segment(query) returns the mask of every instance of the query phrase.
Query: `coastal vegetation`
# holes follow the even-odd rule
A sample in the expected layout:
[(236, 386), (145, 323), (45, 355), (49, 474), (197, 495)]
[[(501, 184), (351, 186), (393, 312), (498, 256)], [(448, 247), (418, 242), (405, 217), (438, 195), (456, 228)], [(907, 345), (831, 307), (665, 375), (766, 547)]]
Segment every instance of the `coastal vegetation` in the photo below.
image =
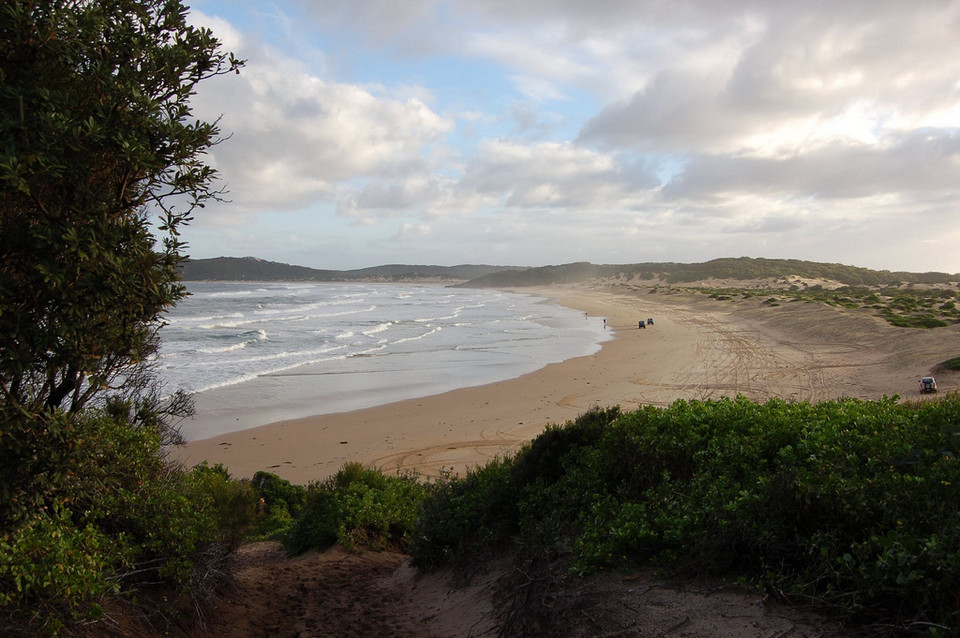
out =
[(496, 459), (463, 475), (424, 481), (415, 476), (392, 476), (351, 462), (326, 481), (300, 487), (264, 471), (247, 480), (231, 479), (223, 467), (202, 464), (189, 472), (167, 469), (161, 458), (156, 430), (129, 427), (120, 411), (85, 411), (77, 422), (78, 449), (64, 473), (72, 478), (51, 495), (55, 505), (28, 518), (16, 533), (1, 536), (0, 605), (7, 626), (54, 633), (62, 624), (97, 618), (104, 607), (160, 587), (172, 597), (160, 607), (168, 619), (188, 616), (189, 605), (213, 591), (224, 553), (246, 539), (279, 539), (292, 554), (339, 544), (351, 551), (397, 550), (410, 553), (414, 565), (426, 571), (451, 566), (468, 577), (492, 557), (510, 554), (522, 570), (549, 556), (570, 574), (587, 575), (604, 570), (655, 567), (664, 578), (706, 576), (737, 583), (789, 603), (815, 606), (851, 627), (875, 634), (947, 636), (960, 622), (956, 598), (960, 581), (960, 395), (932, 401), (900, 402), (894, 397), (871, 401), (842, 399), (817, 403), (736, 399), (686, 401), (624, 413), (618, 408), (594, 409), (565, 424), (550, 427), (513, 456)]
[(197, 207), (219, 198), (214, 170), (204, 162), (205, 152), (218, 141), (218, 125), (196, 120), (189, 102), (199, 82), (238, 70), (243, 63), (223, 51), (211, 31), (188, 24), (187, 8), (177, 0), (75, 2), (64, 0), (9, 0), (0, 6), (0, 271), (0, 626), (5, 636), (54, 634), (64, 625), (97, 619), (107, 599), (139, 596), (162, 586), (173, 597), (198, 597), (211, 583), (215, 565), (244, 531), (223, 518), (236, 487), (217, 472), (202, 468), (187, 472), (167, 467), (161, 445), (174, 439), (177, 419), (191, 412), (188, 398), (178, 394), (166, 398), (149, 370), (164, 312), (185, 295), (178, 271), (184, 246), (179, 233)]
[(593, 279), (675, 284), (686, 284), (714, 279), (743, 281), (762, 279), (785, 280), (791, 277), (830, 281), (847, 286), (898, 286), (912, 284), (955, 284), (960, 281), (960, 275), (934, 272), (920, 273), (881, 271), (848, 265), (789, 259), (773, 259), (740, 257), (716, 259), (700, 263), (659, 263), (655, 262), (614, 265), (596, 265), (585, 262), (496, 272), (475, 279), (465, 285), (498, 287), (531, 286), (581, 282)]
[(906, 286), (902, 287), (885, 286), (881, 287), (847, 286), (828, 288), (819, 285), (805, 286), (791, 285), (785, 288), (730, 288), (692, 287), (684, 289), (704, 294), (719, 301), (735, 301), (765, 296), (764, 304), (773, 307), (786, 303), (803, 302), (819, 302), (841, 309), (854, 310), (863, 309), (879, 316), (894, 326), (910, 328), (935, 328), (960, 323), (960, 288)]
[(497, 548), (519, 546), (527, 557), (551, 551), (569, 556), (570, 569), (580, 572), (634, 565), (655, 565), (670, 574), (708, 574), (743, 579), (772, 595), (795, 601), (814, 601), (854, 622), (897, 631), (927, 627), (956, 628), (960, 622), (956, 596), (960, 582), (960, 500), (954, 487), (960, 476), (960, 400), (955, 396), (943, 401), (905, 404), (889, 398), (873, 402), (847, 399), (812, 404), (774, 400), (761, 404), (741, 398), (712, 401), (678, 401), (667, 409), (648, 407), (629, 414), (610, 409), (588, 413), (566, 426), (549, 429), (515, 457), (493, 462), (466, 477), (439, 484), (427, 501), (413, 553), (415, 563), (428, 569)]
[[(818, 607), (851, 625), (878, 634), (948, 635), (960, 622), (956, 600), (960, 579), (960, 396), (933, 402), (903, 403), (892, 397), (874, 401), (846, 399), (814, 403), (773, 400), (761, 404), (743, 398), (677, 402), (666, 408), (648, 407), (626, 414), (615, 408), (593, 410), (564, 425), (549, 428), (513, 457), (496, 459), (464, 476), (448, 476), (417, 489), (411, 478), (375, 478), (371, 471), (350, 465), (320, 488), (289, 530), (280, 536), (294, 553), (346, 541), (348, 547), (378, 548), (395, 541), (409, 548), (414, 564), (424, 570), (453, 566), (466, 572), (507, 551), (527, 567), (543, 556), (563, 556), (568, 570), (576, 574), (654, 565), (664, 577), (708, 576), (740, 582), (781, 600)], [(312, 533), (317, 542), (303, 543)]]
[(952, 395), (941, 400), (911, 403), (889, 398), (872, 401), (848, 399), (812, 403), (775, 400), (759, 403), (743, 398), (676, 402), (667, 408), (646, 407), (630, 413), (614, 408), (592, 410), (565, 424), (550, 427), (514, 456), (496, 459), (461, 476), (448, 475), (425, 483), (412, 476), (393, 477), (351, 462), (328, 480), (304, 488), (265, 473), (240, 484), (264, 499), (265, 509), (246, 523), (250, 530), (267, 525), (269, 536), (283, 541), (292, 554), (339, 544), (354, 551), (390, 548), (411, 553), (413, 564), (424, 571), (453, 566), (467, 578), (489, 559), (510, 553), (524, 574), (546, 558), (560, 558), (568, 574), (587, 575), (604, 570), (655, 567), (664, 578), (707, 576), (738, 583), (789, 603), (815, 606), (851, 627), (878, 635), (948, 635), (960, 622), (956, 598), (960, 583), (960, 423), (960, 397)]

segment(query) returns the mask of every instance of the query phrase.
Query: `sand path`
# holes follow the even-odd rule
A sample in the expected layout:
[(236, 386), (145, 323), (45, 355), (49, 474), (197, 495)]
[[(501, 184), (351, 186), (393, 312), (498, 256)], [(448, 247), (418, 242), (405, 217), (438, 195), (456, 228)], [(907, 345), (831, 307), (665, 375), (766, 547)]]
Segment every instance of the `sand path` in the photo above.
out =
[[(416, 471), (432, 477), (444, 470), (461, 472), (499, 455), (512, 453), (550, 424), (561, 424), (592, 408), (619, 405), (628, 410), (644, 404), (666, 406), (678, 399), (710, 399), (741, 394), (753, 399), (817, 400), (845, 396), (872, 399), (887, 395), (916, 396), (916, 381), (942, 361), (960, 354), (960, 326), (930, 330), (896, 328), (862, 310), (840, 310), (823, 304), (798, 302), (772, 307), (757, 298), (723, 302), (688, 293), (656, 294), (627, 286), (597, 288), (560, 286), (518, 290), (547, 297), (595, 316), (603, 316), (616, 335), (597, 354), (554, 364), (520, 378), (367, 409), (283, 422), (190, 443), (172, 452), (173, 457), (189, 465), (203, 460), (224, 463), (235, 477), (248, 477), (261, 468), (300, 484), (327, 477), (351, 460), (393, 471)], [(939, 374), (942, 391), (957, 387), (960, 374)], [(656, 324), (640, 331), (637, 321), (652, 316)]]

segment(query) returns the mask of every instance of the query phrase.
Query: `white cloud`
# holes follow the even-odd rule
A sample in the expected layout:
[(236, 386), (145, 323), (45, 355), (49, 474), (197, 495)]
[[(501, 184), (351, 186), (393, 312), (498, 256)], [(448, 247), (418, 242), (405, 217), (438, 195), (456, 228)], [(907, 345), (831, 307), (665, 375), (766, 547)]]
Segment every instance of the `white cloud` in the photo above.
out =
[[(327, 205), (318, 222), (358, 230), (365, 239), (350, 244), (367, 266), (381, 257), (432, 254), (462, 261), (520, 263), (650, 260), (697, 261), (730, 254), (820, 259), (878, 267), (960, 269), (953, 246), (960, 235), (960, 181), (960, 4), (954, 0), (848, 0), (828, 6), (761, 0), (635, 0), (533, 0), (510, 4), (500, 0), (322, 1), (279, 0), (278, 11), (302, 12), (284, 22), (300, 58), (256, 42), (248, 32), (209, 15), (203, 18), (249, 64), (240, 77), (218, 78), (197, 97), (198, 113), (206, 118), (223, 113), (222, 129), (234, 137), (211, 157), (228, 181), (235, 204), (223, 212), (241, 223), (278, 211), (302, 211), (319, 201)], [(938, 220), (936, 238), (918, 231), (917, 216)], [(344, 241), (329, 249), (339, 256), (349, 253)]]
[(407, 97), (400, 99), (385, 89), (327, 81), (305, 70), (301, 63), (266, 47), (248, 48), (240, 45), (237, 55), (249, 59), (240, 76), (217, 77), (203, 85), (195, 101), (198, 115), (209, 120), (222, 114), (221, 129), (230, 141), (212, 149), (212, 160), (228, 184), (232, 210), (294, 210), (320, 198), (332, 198), (340, 183), (358, 178), (401, 174), (416, 170), (425, 149), (452, 129), (453, 124), (430, 109), (419, 97), (410, 96), (411, 92), (425, 97), (429, 92), (406, 89)]
[[(863, 139), (914, 126), (957, 126), (959, 92), (956, 79), (960, 74), (960, 43), (956, 38), (960, 9), (957, 3), (926, 2), (915, 5), (903, 5), (846, 3), (836, 11), (808, 11), (799, 5), (758, 10), (763, 30), (745, 29), (739, 39), (727, 39), (725, 62), (705, 67), (684, 60), (661, 68), (652, 81), (624, 100), (612, 103), (584, 125), (581, 139), (615, 147), (625, 146), (641, 150), (666, 148), (725, 153), (749, 151), (771, 153), (802, 149), (804, 139), (823, 140)], [(693, 53), (710, 49), (709, 42), (693, 48)]]
[(698, 199), (726, 192), (748, 192), (790, 197), (851, 198), (896, 194), (903, 198), (920, 200), (957, 192), (960, 172), (960, 134), (935, 131), (920, 131), (889, 140), (886, 145), (836, 144), (782, 159), (710, 155), (693, 156), (683, 171), (663, 191), (670, 198)]
[(618, 165), (613, 157), (588, 150), (570, 143), (548, 143), (529, 145), (493, 140), (479, 144), (477, 156), (466, 168), (459, 186), (493, 198), (498, 198), (505, 207), (543, 209), (543, 208), (583, 206), (592, 207), (621, 206), (643, 196), (657, 182), (643, 171), (629, 171)]
[(403, 241), (423, 238), (429, 236), (433, 233), (430, 225), (424, 224), (403, 223), (401, 226), (396, 236), (396, 240)]

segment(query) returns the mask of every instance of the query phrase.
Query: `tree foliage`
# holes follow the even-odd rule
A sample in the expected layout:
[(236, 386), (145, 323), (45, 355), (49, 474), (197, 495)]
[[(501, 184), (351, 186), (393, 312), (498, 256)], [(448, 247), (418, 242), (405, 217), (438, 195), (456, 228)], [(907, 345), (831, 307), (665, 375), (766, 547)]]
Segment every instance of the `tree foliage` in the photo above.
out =
[(178, 233), (197, 207), (220, 195), (215, 186), (215, 171), (204, 162), (204, 153), (219, 140), (217, 123), (196, 121), (189, 102), (199, 81), (238, 69), (242, 62), (222, 51), (211, 31), (187, 24), (187, 8), (178, 0), (7, 0), (0, 5), (0, 524), (37, 507), (49, 485), (58, 482), (75, 447), (70, 416), (110, 388), (136, 403), (150, 395), (149, 362), (157, 347), (157, 333), (165, 310), (185, 295), (177, 271), (184, 247)]
[[(237, 68), (240, 62), (219, 50), (219, 43), (209, 30), (192, 27), (186, 21), (187, 9), (177, 0), (110, 0), (91, 2), (56, 0), (12, 0), (4, 3), (0, 15), (0, 324), (0, 387), (5, 404), (34, 415), (46, 408), (79, 409), (100, 391), (127, 376), (156, 350), (155, 334), (162, 312), (184, 295), (176, 273), (183, 246), (177, 229), (189, 219), (193, 209), (217, 194), (213, 187), (214, 171), (203, 162), (203, 152), (216, 142), (217, 124), (193, 120), (189, 101), (199, 81)], [(158, 251), (147, 214), (160, 211), (163, 245)]]

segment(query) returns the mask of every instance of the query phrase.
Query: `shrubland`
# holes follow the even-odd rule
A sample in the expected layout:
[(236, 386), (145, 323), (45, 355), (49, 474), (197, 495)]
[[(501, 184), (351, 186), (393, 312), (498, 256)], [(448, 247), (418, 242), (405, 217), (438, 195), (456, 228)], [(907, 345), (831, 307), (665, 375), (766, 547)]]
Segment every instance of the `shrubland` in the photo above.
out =
[(733, 302), (754, 297), (767, 297), (764, 302), (767, 306), (774, 307), (785, 303), (806, 302), (819, 302), (838, 308), (852, 310), (863, 309), (884, 319), (893, 326), (912, 328), (938, 328), (960, 323), (960, 310), (956, 304), (960, 299), (960, 290), (942, 287), (884, 287), (845, 286), (834, 288), (825, 288), (819, 285), (803, 287), (793, 285), (788, 288), (721, 288), (695, 287), (686, 289), (707, 295), (716, 300)]
[(410, 553), (413, 564), (426, 571), (449, 566), (466, 573), (505, 551), (522, 560), (561, 556), (572, 574), (588, 575), (602, 570), (653, 567), (666, 577), (706, 576), (743, 583), (790, 603), (812, 605), (870, 633), (947, 635), (960, 624), (960, 396), (912, 403), (889, 398), (872, 401), (842, 399), (817, 403), (734, 399), (678, 401), (666, 408), (646, 407), (630, 413), (614, 408), (592, 410), (563, 425), (551, 426), (514, 456), (498, 458), (459, 477), (449, 474), (428, 483), (415, 476), (392, 476), (351, 462), (327, 480), (300, 487), (263, 471), (250, 480), (233, 480), (222, 467), (203, 464), (189, 471), (166, 466), (156, 429), (130, 427), (115, 411), (85, 410), (74, 431), (78, 444), (63, 471), (70, 478), (50, 495), (50, 508), (25, 517), (1, 538), (0, 605), (7, 627), (22, 627), (24, 634), (48, 632), (97, 619), (104, 605), (160, 591), (170, 600), (160, 609), (168, 621), (189, 616), (215, 586), (229, 550), (245, 539), (277, 539), (293, 554), (339, 544), (352, 551), (396, 550)]
[(960, 397), (953, 395), (945, 400), (912, 404), (888, 398), (877, 401), (846, 399), (811, 404), (772, 400), (762, 404), (742, 398), (713, 401), (678, 401), (668, 408), (647, 407), (630, 413), (608, 410), (593, 411), (564, 426), (550, 428), (518, 454), (431, 486), (413, 545), (413, 563), (427, 570), (516, 547), (526, 556), (549, 553), (569, 556), (570, 569), (585, 574), (601, 569), (651, 565), (672, 576), (704, 575), (743, 580), (787, 601), (813, 603), (853, 624), (893, 633), (929, 630), (933, 635), (960, 626), (960, 500)]
[[(106, 603), (129, 603), (130, 613), (149, 616), (158, 612), (172, 618), (187, 614), (219, 585), (225, 557), (248, 533), (256, 514), (256, 495), (247, 483), (231, 480), (223, 468), (201, 465), (189, 471), (169, 467), (162, 453), (160, 430), (136, 426), (118, 410), (91, 408), (70, 417), (70, 444), (57, 465), (61, 480), (45, 485), (44, 504), (5, 524), (0, 539), (0, 623), (8, 634), (29, 636), (58, 633), (62, 627), (100, 620)], [(137, 604), (137, 597), (161, 590), (171, 603), (160, 611)]]
[[(586, 575), (603, 570), (654, 566), (665, 577), (707, 576), (741, 582), (788, 602), (814, 606), (870, 633), (948, 635), (960, 622), (960, 396), (954, 394), (934, 401), (902, 402), (893, 397), (872, 401), (843, 399), (813, 403), (776, 400), (758, 403), (743, 398), (677, 402), (666, 408), (648, 406), (626, 414), (615, 408), (592, 410), (561, 426), (551, 426), (514, 456), (498, 458), (461, 476), (447, 475), (425, 484), (412, 477), (391, 477), (350, 463), (333, 477), (303, 490), (291, 526), (274, 534), (294, 553), (338, 543), (355, 550), (391, 547), (410, 552), (413, 564), (424, 571), (450, 566), (468, 573), (489, 558), (509, 551), (522, 560), (561, 555), (572, 573)], [(281, 498), (273, 502), (289, 511), (289, 504)]]

